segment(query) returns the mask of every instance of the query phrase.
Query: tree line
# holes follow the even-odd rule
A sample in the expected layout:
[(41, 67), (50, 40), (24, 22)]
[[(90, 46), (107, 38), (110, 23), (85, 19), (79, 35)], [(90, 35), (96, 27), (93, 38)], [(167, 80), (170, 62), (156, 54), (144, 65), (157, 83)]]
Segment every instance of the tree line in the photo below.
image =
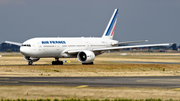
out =
[(0, 51), (3, 52), (20, 52), (20, 46), (14, 45), (13, 44), (1, 43), (0, 46)]

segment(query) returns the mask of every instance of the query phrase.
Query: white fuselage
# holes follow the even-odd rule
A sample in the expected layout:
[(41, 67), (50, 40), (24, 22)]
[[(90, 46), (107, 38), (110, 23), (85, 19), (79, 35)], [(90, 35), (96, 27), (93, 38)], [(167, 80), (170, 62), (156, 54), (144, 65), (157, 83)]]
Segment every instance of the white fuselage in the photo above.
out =
[[(21, 53), (25, 56), (29, 56), (35, 58), (44, 58), (48, 57), (61, 58), (72, 58), (77, 57), (77, 54), (69, 54), (65, 53), (68, 51), (75, 50), (91, 50), (95, 48), (101, 48), (112, 47), (111, 44), (113, 43), (117, 43), (119, 42), (114, 40), (103, 38), (96, 38), (92, 37), (88, 38), (81, 37), (69, 38), (55, 37), (57, 38), (33, 38), (28, 40), (24, 42), (20, 49)], [(99, 55), (101, 53), (95, 53), (95, 55)]]

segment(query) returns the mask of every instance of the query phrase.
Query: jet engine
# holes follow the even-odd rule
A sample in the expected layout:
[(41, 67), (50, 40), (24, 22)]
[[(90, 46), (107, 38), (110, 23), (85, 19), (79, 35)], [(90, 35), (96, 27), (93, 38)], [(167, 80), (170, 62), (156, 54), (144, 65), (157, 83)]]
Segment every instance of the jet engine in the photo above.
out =
[(29, 62), (29, 61), (34, 62), (38, 61), (40, 58), (35, 58), (31, 57), (23, 56), (26, 61)]
[(85, 64), (91, 63), (89, 64), (93, 63), (93, 62), (95, 58), (95, 54), (91, 51), (86, 50), (79, 52), (77, 55), (78, 60), (82, 63)]

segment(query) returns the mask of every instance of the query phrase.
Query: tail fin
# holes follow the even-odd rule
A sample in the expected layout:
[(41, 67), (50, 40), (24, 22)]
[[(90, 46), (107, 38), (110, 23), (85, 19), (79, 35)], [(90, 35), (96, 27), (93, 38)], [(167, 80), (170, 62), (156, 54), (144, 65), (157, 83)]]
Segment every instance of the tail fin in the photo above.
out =
[(106, 28), (102, 37), (102, 38), (106, 38), (113, 39), (114, 31), (116, 26), (118, 11), (118, 9), (115, 9), (113, 14)]

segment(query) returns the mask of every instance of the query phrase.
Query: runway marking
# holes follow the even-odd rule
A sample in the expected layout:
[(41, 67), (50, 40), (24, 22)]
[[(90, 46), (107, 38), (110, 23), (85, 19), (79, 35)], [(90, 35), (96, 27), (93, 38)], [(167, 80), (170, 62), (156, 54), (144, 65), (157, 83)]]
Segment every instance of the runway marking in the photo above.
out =
[(17, 81), (0, 81), (0, 83), (20, 83)]
[(49, 81), (19, 81), (22, 82), (38, 82), (47, 83), (48, 82), (49, 84)]
[(90, 86), (88, 85), (82, 85), (80, 86), (75, 87), (77, 88), (85, 88)]
[(145, 82), (158, 83), (165, 83), (178, 82), (179, 81), (180, 82), (179, 80), (180, 80), (180, 79), (167, 79), (168, 80), (162, 79), (146, 79), (144, 80), (136, 80), (136, 82)]
[(176, 89), (171, 89), (175, 91), (180, 91), (180, 88), (174, 88)]
[(49, 81), (52, 83), (62, 83), (64, 82), (56, 81)]
[(0, 78), (0, 80), (8, 80), (10, 78)]
[(19, 81), (22, 82), (31, 82), (34, 83), (32, 82), (37, 83), (62, 83), (64, 82), (54, 81)]
[(148, 81), (142, 80), (136, 80), (136, 82), (146, 82)]

